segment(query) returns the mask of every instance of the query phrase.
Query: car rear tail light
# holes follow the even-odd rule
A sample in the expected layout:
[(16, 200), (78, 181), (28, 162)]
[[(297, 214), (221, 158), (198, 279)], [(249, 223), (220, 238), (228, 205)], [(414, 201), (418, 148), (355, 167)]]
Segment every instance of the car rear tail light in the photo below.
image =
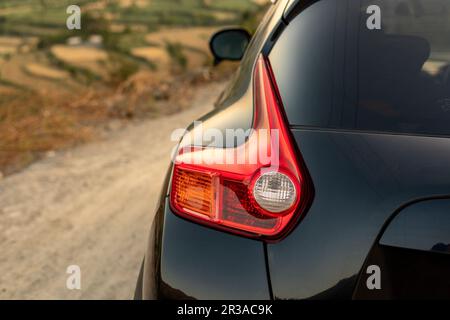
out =
[(257, 180), (253, 188), (253, 195), (257, 203), (264, 209), (273, 213), (277, 213), (285, 211), (292, 207), (295, 202), (297, 195), (296, 189), (293, 181), (285, 174), (278, 172), (270, 172), (262, 174)]
[[(312, 186), (306, 169), (297, 153), (282, 111), (281, 101), (269, 63), (262, 55), (258, 60), (254, 72), (254, 118), (253, 129), (245, 143), (234, 148), (216, 148), (187, 146), (179, 149), (175, 159), (170, 198), (170, 202), (174, 212), (185, 218), (246, 236), (268, 239), (278, 239), (285, 235), (306, 210), (312, 196)], [(237, 163), (216, 163), (213, 159), (236, 159), (236, 154), (244, 155), (244, 161)]]

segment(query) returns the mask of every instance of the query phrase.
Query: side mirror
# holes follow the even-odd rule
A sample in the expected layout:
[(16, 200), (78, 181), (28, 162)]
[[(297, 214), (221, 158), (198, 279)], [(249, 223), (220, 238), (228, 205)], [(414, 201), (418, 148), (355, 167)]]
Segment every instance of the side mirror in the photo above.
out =
[(220, 62), (224, 60), (238, 61), (241, 60), (250, 41), (251, 37), (249, 33), (244, 29), (235, 28), (237, 29), (226, 29), (219, 31), (213, 35), (210, 41), (210, 49), (215, 59), (214, 64), (216, 65)]

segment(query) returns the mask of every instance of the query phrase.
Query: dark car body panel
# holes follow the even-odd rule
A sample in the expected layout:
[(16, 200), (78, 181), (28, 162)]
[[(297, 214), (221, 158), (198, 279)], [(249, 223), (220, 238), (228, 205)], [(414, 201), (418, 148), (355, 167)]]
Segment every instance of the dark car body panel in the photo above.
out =
[[(211, 229), (179, 217), (171, 210), (167, 196), (171, 174), (169, 170), (158, 207), (143, 270), (142, 298), (179, 299), (323, 299), (362, 299), (428, 297), (448, 297), (445, 288), (449, 283), (448, 273), (450, 254), (424, 250), (436, 239), (440, 239), (445, 247), (449, 238), (444, 236), (448, 226), (450, 214), (445, 215), (450, 196), (450, 137), (440, 136), (388, 133), (356, 129), (354, 104), (357, 94), (342, 87), (338, 96), (343, 106), (334, 109), (332, 119), (337, 128), (290, 124), (292, 134), (314, 184), (315, 195), (310, 209), (287, 237), (275, 243), (267, 243)], [(252, 72), (257, 56), (261, 52), (268, 56), (275, 40), (297, 12), (290, 7), (286, 10), (286, 1), (279, 1), (268, 13), (238, 71), (219, 101), (215, 110), (201, 119), (204, 130), (210, 127), (221, 130), (251, 127), (253, 118)], [(348, 87), (357, 88), (356, 80), (347, 76), (356, 74), (356, 56), (342, 53), (347, 50), (356, 54), (357, 48), (336, 47), (334, 57), (339, 65), (345, 65), (347, 69), (334, 72), (333, 83), (345, 82)], [(355, 34), (347, 33), (346, 29), (357, 29), (358, 17), (344, 17), (342, 6), (337, 8), (337, 19), (349, 19), (338, 30), (336, 42), (347, 41), (355, 44)], [(379, 265), (383, 271), (381, 291), (371, 291), (366, 288), (366, 267), (372, 264)], [(418, 244), (405, 236), (399, 240), (399, 234), (418, 223), (429, 237)], [(415, 284), (409, 281), (422, 270), (426, 270)], [(358, 5), (359, 1), (344, 1), (349, 6)], [(192, 125), (188, 134), (196, 134)]]
[[(444, 138), (311, 130), (295, 130), (294, 135), (315, 185), (315, 199), (307, 215), (292, 233), (281, 242), (268, 245), (269, 268), (274, 297), (284, 299), (300, 299), (313, 297), (338, 285), (342, 286), (342, 280), (353, 281), (346, 295), (350, 299), (358, 275), (371, 248), (378, 236), (383, 226), (393, 213), (404, 204), (416, 199), (433, 196), (450, 194), (450, 140)], [(439, 154), (439, 157), (429, 157), (429, 154)]]
[(166, 208), (161, 252), (160, 271), (160, 292), (163, 298), (230, 299), (271, 299), (268, 285), (263, 246), (261, 242), (238, 237), (206, 228), (180, 218), (170, 211), (170, 206), (166, 203)]
[[(275, 299), (330, 298), (351, 298), (364, 263), (385, 225), (399, 208), (410, 202), (424, 198), (450, 195), (450, 140), (446, 138), (338, 131), (324, 131), (309, 129), (295, 129), (294, 135), (315, 185), (315, 200), (306, 216), (288, 237), (278, 243), (267, 244), (269, 269), (265, 270), (264, 243), (209, 229), (178, 217), (172, 212), (167, 202), (163, 203), (158, 214), (163, 220), (160, 231), (162, 240), (158, 255), (160, 260), (158, 270), (159, 286), (157, 290), (159, 298), (270, 299), (270, 285)], [(267, 270), (270, 274), (272, 283), (268, 284)], [(431, 158), (427, 154), (439, 154), (439, 157)], [(450, 258), (435, 258), (442, 261)], [(208, 284), (205, 290), (201, 284)]]
[[(448, 293), (450, 286), (450, 275), (448, 271), (450, 267), (450, 198), (434, 197), (427, 199), (414, 201), (406, 205), (395, 213), (385, 226), (379, 240), (374, 245), (363, 268), (353, 298), (358, 299), (428, 299), (448, 297)], [(368, 290), (366, 283), (371, 275), (365, 271), (369, 265), (377, 265), (384, 271), (380, 282), (382, 290)]]
[(376, 300), (383, 299), (448, 299), (450, 284), (450, 276), (448, 272), (450, 265), (450, 255), (446, 254), (378, 245), (377, 243), (371, 251), (363, 269), (371, 265), (378, 265), (383, 272), (381, 278), (381, 290), (368, 290), (366, 283), (368, 279), (369, 275), (362, 271), (352, 299)]
[(141, 299), (235, 299), (239, 298), (246, 299), (264, 300), (271, 299), (271, 291), (267, 273), (265, 253), (262, 242), (239, 237), (216, 231), (183, 219), (171, 211), (167, 194), (167, 189), (171, 176), (172, 168), (170, 168), (167, 175), (150, 235), (148, 246), (148, 253), (144, 260), (142, 270), (142, 284), (138, 283), (138, 290), (143, 292), (136, 293), (135, 297)]

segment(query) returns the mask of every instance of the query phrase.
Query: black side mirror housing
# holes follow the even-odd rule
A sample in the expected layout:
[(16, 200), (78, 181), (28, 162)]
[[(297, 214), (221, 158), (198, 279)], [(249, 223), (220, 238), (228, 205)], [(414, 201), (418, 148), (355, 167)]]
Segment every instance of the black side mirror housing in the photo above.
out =
[(231, 28), (229, 29), (224, 29), (217, 32), (213, 35), (210, 41), (210, 49), (214, 57), (214, 64), (216, 65), (222, 61), (226, 60), (233, 61), (239, 61), (241, 60), (250, 41), (251, 37), (249, 33), (245, 29), (237, 28)]

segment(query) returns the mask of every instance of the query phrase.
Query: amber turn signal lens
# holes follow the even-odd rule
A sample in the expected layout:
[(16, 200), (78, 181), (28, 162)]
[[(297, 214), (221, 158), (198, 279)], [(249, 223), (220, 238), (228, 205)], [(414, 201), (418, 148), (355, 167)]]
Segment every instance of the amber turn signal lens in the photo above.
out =
[(209, 217), (213, 219), (216, 211), (215, 204), (216, 191), (214, 184), (214, 177), (209, 174), (176, 168), (174, 171), (173, 182), (174, 191), (175, 195), (174, 199), (177, 205), (187, 211)]

